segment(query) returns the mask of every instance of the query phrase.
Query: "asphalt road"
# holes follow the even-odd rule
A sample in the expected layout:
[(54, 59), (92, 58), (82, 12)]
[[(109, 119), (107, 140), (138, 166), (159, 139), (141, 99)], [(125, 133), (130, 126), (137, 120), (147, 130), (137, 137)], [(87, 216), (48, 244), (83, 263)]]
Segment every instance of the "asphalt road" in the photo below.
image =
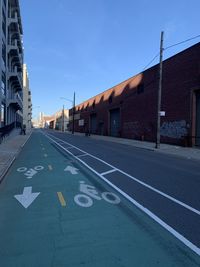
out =
[[(57, 133), (53, 136), (48, 132), (34, 131), (32, 135), (15, 161), (0, 186), (0, 267), (44, 267), (49, 266), (98, 267), (147, 267), (200, 267), (199, 249), (197, 246), (199, 230), (197, 226), (198, 215), (188, 206), (184, 207), (168, 197), (147, 184), (151, 178), (147, 169), (148, 179), (145, 180), (145, 166), (141, 162), (144, 154), (145, 164), (152, 165), (155, 169), (158, 158), (153, 159), (153, 155), (148, 151), (136, 149), (107, 142), (93, 140), (88, 138)], [(144, 177), (139, 180), (134, 171), (139, 163), (140, 164)], [(178, 232), (185, 231), (188, 239), (185, 244), (186, 237), (176, 236)], [(94, 154), (105, 161), (87, 153)], [(132, 155), (130, 160), (127, 155)], [(174, 224), (173, 229), (169, 226)], [(136, 170), (140, 170), (139, 165)], [(135, 158), (132, 154), (136, 154)]]
[[(54, 140), (58, 142), (60, 138), (67, 143), (61, 143), (59, 144), (74, 155), (79, 157), (83, 152), (77, 149), (78, 148), (91, 155), (84, 155), (79, 158), (88, 165), (95, 171), (100, 174), (105, 173), (113, 168), (91, 156), (95, 156), (118, 169), (102, 176), (109, 181), (159, 218), (184, 238), (197, 248), (199, 252), (200, 244), (200, 166), (199, 161), (185, 159), (169, 155), (156, 153), (148, 150), (136, 148), (126, 145), (106, 141), (98, 140), (83, 136), (72, 135), (63, 133), (50, 131), (49, 134), (53, 137), (59, 138)], [(76, 147), (76, 148), (69, 148), (70, 144)]]

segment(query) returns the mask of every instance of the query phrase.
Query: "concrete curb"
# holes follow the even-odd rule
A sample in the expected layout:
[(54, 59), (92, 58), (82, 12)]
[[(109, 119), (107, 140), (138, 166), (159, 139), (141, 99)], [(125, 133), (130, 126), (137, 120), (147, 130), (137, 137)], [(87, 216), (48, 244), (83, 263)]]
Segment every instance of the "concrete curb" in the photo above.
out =
[[(200, 149), (196, 148), (188, 148), (180, 147), (175, 145), (161, 144), (161, 148), (157, 149), (155, 148), (153, 143), (149, 144), (145, 144), (142, 140), (141, 143), (133, 142), (131, 141), (134, 141), (130, 139), (116, 138), (104, 137), (97, 135), (90, 135), (90, 136), (86, 138), (91, 138), (94, 140), (99, 140), (122, 144), (122, 145), (126, 145), (134, 147), (139, 149), (143, 149), (148, 151), (152, 151), (156, 153), (172, 156), (179, 158), (191, 160), (200, 161)], [(84, 136), (85, 134), (83, 133), (75, 132), (74, 135), (79, 136)], [(65, 133), (70, 135), (73, 133), (69, 132), (65, 132)], [(54, 131), (57, 132), (62, 132), (60, 131)]]

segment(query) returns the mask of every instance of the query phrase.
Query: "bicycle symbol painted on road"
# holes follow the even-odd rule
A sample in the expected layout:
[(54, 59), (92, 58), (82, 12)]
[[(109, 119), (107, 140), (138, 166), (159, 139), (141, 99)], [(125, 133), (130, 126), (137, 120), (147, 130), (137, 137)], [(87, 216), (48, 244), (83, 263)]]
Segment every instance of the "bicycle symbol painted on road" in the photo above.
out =
[(25, 167), (21, 167), (16, 170), (19, 172), (24, 173), (24, 175), (25, 175), (27, 179), (31, 179), (32, 177), (38, 173), (38, 171), (40, 171), (44, 169), (44, 167), (42, 166), (36, 166), (33, 168), (29, 168), (29, 169)]
[(115, 205), (120, 203), (120, 199), (118, 196), (111, 192), (102, 192), (100, 197), (99, 194), (95, 187), (90, 185), (85, 184), (85, 182), (84, 181), (80, 181), (80, 189), (79, 189), (81, 193), (85, 193), (83, 194), (77, 194), (74, 198), (75, 203), (80, 206), (85, 208), (90, 207), (93, 205), (93, 199), (100, 200), (104, 199), (107, 202)]

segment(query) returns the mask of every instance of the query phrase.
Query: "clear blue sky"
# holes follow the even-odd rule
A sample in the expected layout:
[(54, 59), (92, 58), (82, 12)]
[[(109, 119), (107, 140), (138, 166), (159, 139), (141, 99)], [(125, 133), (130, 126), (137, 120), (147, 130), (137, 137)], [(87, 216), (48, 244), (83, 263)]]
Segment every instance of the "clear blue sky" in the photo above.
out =
[[(200, 0), (175, 0), (171, 1), (147, 0), (43, 0), (39, 1), (33, 0), (20, 0), (21, 10), (24, 32), (25, 63), (28, 65), (33, 105), (33, 117), (40, 111), (50, 115), (61, 108), (64, 103), (66, 108), (71, 108), (71, 103), (60, 99), (60, 97), (73, 98), (73, 91), (75, 91), (77, 104), (115, 85), (140, 72), (159, 51), (160, 31), (164, 30), (164, 46), (166, 47), (170, 45), (200, 34), (200, 18), (199, 14), (200, 6)], [(200, 37), (194, 40), (167, 50), (164, 54), (164, 59), (200, 41)], [(152, 65), (159, 63), (157, 58)]]

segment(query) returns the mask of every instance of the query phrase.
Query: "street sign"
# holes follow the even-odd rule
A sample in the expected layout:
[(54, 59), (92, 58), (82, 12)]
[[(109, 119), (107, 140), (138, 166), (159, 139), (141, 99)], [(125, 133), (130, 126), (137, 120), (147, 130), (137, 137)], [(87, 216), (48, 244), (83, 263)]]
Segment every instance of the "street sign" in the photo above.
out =
[(79, 126), (84, 126), (84, 119), (80, 119), (82, 120), (79, 120)]
[(160, 111), (160, 116), (165, 116), (165, 111)]

